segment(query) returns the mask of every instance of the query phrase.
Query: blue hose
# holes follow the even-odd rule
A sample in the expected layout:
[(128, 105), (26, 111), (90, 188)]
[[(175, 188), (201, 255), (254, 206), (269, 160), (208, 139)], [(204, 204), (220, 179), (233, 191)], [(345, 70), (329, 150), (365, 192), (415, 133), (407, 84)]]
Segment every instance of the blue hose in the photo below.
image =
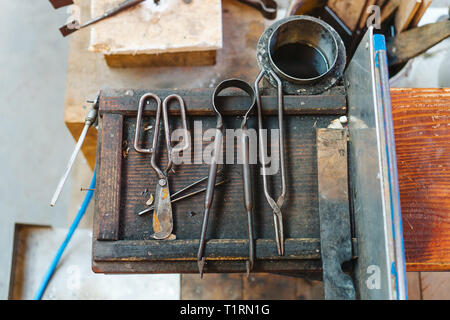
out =
[(92, 198), (93, 194), (93, 190), (96, 185), (96, 167), (95, 169), (91, 181), (89, 189), (77, 214), (68, 232), (64, 241), (59, 248), (47, 272), (44, 277), (42, 282), (33, 300), (41, 300), (42, 297), (53, 275), (61, 257), (68, 244), (85, 213)]

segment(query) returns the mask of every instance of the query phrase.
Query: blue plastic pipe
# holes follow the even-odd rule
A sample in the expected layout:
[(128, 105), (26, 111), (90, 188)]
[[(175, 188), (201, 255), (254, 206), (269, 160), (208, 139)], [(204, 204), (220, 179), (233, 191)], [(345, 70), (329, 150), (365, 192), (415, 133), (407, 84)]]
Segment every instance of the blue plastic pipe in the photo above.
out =
[(77, 214), (72, 224), (69, 229), (65, 239), (59, 248), (49, 268), (46, 273), (40, 286), (33, 300), (41, 300), (42, 297), (53, 275), (63, 253), (71, 239), (74, 233), (85, 213), (92, 198), (96, 184), (96, 167), (95, 169), (91, 181), (89, 189)]

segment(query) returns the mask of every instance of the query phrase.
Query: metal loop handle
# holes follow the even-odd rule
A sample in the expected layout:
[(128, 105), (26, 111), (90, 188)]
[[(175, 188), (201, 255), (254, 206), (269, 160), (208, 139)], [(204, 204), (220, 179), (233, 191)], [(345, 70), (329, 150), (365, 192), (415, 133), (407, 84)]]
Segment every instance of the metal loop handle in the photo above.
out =
[[(141, 98), (139, 104), (137, 116), (135, 135), (134, 144), (134, 148), (137, 152), (147, 154), (153, 154), (154, 150), (158, 137), (157, 130), (159, 133), (159, 124), (161, 108), (161, 99), (156, 95), (152, 93), (145, 93)], [(152, 148), (146, 149), (139, 147), (139, 139), (141, 130), (143, 111), (145, 106), (145, 102), (150, 98), (153, 98), (157, 104), (156, 110), (155, 131), (153, 138)]]
[[(190, 138), (188, 132), (185, 105), (183, 100), (181, 96), (177, 94), (171, 94), (164, 99), (163, 104), (163, 118), (166, 144), (168, 155), (168, 163), (165, 170), (166, 175), (171, 168), (173, 164), (173, 153), (187, 150), (190, 146)], [(183, 147), (172, 147), (170, 137), (170, 130), (168, 110), (168, 105), (169, 101), (174, 99), (178, 100), (180, 108), (181, 119), (183, 132)]]

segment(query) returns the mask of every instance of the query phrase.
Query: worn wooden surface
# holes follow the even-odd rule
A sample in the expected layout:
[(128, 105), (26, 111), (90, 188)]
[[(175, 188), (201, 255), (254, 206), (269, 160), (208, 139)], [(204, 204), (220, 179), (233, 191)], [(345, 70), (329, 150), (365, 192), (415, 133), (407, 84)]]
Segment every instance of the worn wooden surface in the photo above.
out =
[(423, 0), (402, 0), (398, 8), (395, 19), (395, 26), (397, 33), (400, 33), (408, 28), (416, 13), (419, 9)]
[(450, 89), (392, 89), (391, 93), (396, 142), (398, 170), (406, 259), (408, 271), (415, 271), (450, 270), (450, 100)]
[(149, 67), (182, 66), (199, 66), (214, 65), (216, 62), (216, 50), (204, 50), (206, 51), (183, 52), (174, 52), (155, 54), (127, 54), (129, 55), (111, 54), (105, 55), (105, 60), (109, 67), (118, 68), (122, 68), (131, 67), (136, 68)]
[(354, 31), (357, 29), (359, 21), (364, 9), (366, 4), (366, 0), (329, 0), (328, 5), (336, 14), (346, 25), (350, 30)]
[[(105, 90), (100, 97), (100, 120), (99, 159), (100, 172), (98, 179), (99, 183), (109, 183), (109, 189), (98, 187), (94, 239), (119, 241), (94, 241), (94, 269), (98, 272), (124, 272), (124, 262), (134, 261), (127, 270), (131, 272), (197, 272), (195, 256), (202, 221), (203, 195), (198, 195), (188, 200), (178, 202), (173, 206), (174, 230), (177, 239), (172, 241), (156, 241), (151, 238), (153, 232), (151, 215), (139, 216), (135, 214), (147, 207), (145, 203), (154, 191), (157, 180), (147, 155), (139, 154), (132, 148), (135, 130), (137, 104), (144, 91)], [(263, 197), (262, 178), (258, 170), (254, 170), (255, 198), (255, 232), (258, 263), (254, 270), (262, 271), (320, 270), (320, 257), (317, 188), (317, 163), (315, 147), (316, 128), (325, 127), (334, 119), (346, 113), (345, 98), (337, 94), (330, 96), (287, 96), (285, 123), (291, 130), (286, 131), (287, 174), (288, 192), (283, 211), (286, 256), (280, 257), (276, 254), (272, 211)], [(224, 144), (232, 144), (233, 155), (223, 154), (227, 163), (222, 172), (228, 183), (216, 189), (207, 236), (209, 240), (206, 250), (207, 264), (205, 268), (206, 272), (241, 272), (245, 270), (244, 262), (248, 254), (247, 236), (242, 193), (241, 165), (237, 164), (236, 146), (233, 137)], [(170, 176), (171, 193), (207, 175), (208, 167), (201, 158), (203, 149), (208, 143), (202, 143), (202, 134), (217, 124), (210, 105), (212, 89), (203, 90), (179, 91), (185, 101), (193, 147), (188, 162), (175, 167), (176, 173)], [(232, 129), (239, 128), (248, 102), (246, 97), (231, 95), (219, 100), (225, 111), (225, 128)], [(264, 96), (262, 102), (267, 114), (265, 128), (278, 128), (276, 113), (276, 96)], [(154, 126), (153, 115), (155, 108), (152, 101), (144, 113), (144, 125)], [(171, 114), (171, 128), (180, 127), (177, 106), (169, 107)], [(269, 187), (275, 195), (279, 193), (280, 176), (269, 177)], [(152, 90), (162, 99), (173, 92), (172, 90)], [(159, 151), (161, 165), (165, 163), (167, 155), (163, 147)], [(123, 125), (110, 126), (111, 119), (123, 118)], [(148, 147), (151, 133), (142, 137), (144, 148)], [(250, 129), (256, 127), (256, 120), (254, 116), (247, 122)], [(119, 179), (114, 168), (121, 168), (121, 174)], [(118, 140), (117, 132), (121, 132), (123, 142)], [(120, 192), (120, 203), (117, 207), (117, 192)]]
[[(221, 0), (186, 1), (178, 0), (166, 0), (164, 1), (146, 1), (115, 16), (92, 26), (89, 50), (103, 54), (109, 66), (114, 67), (141, 67), (207, 65), (214, 64), (216, 51), (222, 47), (222, 29)], [(91, 0), (91, 12), (93, 18), (120, 4), (124, 0)]]
[(423, 0), (420, 6), (412, 20), (411, 24), (410, 25), (411, 28), (417, 27), (419, 23), (426, 11), (430, 6), (432, 2), (432, 0)]
[[(258, 11), (235, 0), (222, 0), (223, 38), (223, 48), (217, 51), (216, 64), (211, 66), (185, 67), (127, 68), (109, 68), (102, 54), (88, 51), (90, 32), (89, 28), (80, 30), (69, 37), (70, 45), (66, 86), (65, 122), (74, 139), (78, 139), (82, 129), (87, 109), (82, 107), (87, 99), (93, 99), (101, 88), (129, 88), (138, 89), (149, 88), (153, 89), (172, 88), (190, 89), (195, 88), (212, 88), (222, 80), (231, 77), (236, 77), (253, 82), (259, 71), (256, 59), (256, 45), (259, 38), (265, 28), (264, 19)], [(88, 134), (82, 149), (92, 169), (95, 163), (96, 137), (94, 128)], [(90, 16), (89, 1), (85, 0), (79, 0), (74, 2), (79, 5), (81, 10), (81, 20), (86, 21)]]
[(391, 66), (405, 63), (411, 59), (416, 57), (450, 36), (450, 21), (447, 20), (430, 24), (417, 28), (402, 32), (394, 38), (388, 39), (388, 57), (389, 65)]
[[(397, 146), (398, 166), (401, 184), (403, 222), (408, 270), (450, 270), (448, 220), (450, 209), (444, 197), (449, 191), (449, 187), (442, 178), (437, 185), (433, 185), (436, 175), (442, 174), (445, 163), (435, 165), (428, 162), (427, 150), (434, 150), (440, 145), (448, 152), (448, 139), (440, 139), (432, 134), (436, 130), (445, 130), (445, 122), (435, 129), (430, 121), (414, 123), (415, 114), (422, 115), (427, 107), (428, 119), (434, 117), (436, 121), (443, 121), (441, 115), (448, 116), (448, 108), (450, 101), (448, 90), (393, 89), (392, 94), (395, 126), (397, 135), (405, 130), (404, 123), (410, 128), (411, 132), (405, 134), (404, 141)], [(71, 35), (67, 80), (65, 122), (74, 138), (78, 138), (83, 126), (86, 109), (82, 106), (87, 98), (93, 98), (98, 90), (103, 87), (120, 88), (167, 88), (171, 87), (186, 88), (212, 87), (219, 81), (227, 77), (240, 77), (251, 82), (258, 72), (255, 49), (257, 40), (264, 29), (264, 21), (260, 14), (253, 9), (234, 1), (224, 0), (223, 7), (224, 28), (223, 33), (224, 48), (218, 52), (216, 65), (205, 67), (109, 69), (102, 56), (88, 51), (89, 39), (89, 29), (81, 30)], [(91, 128), (82, 150), (92, 168), (95, 162), (97, 134), (95, 129)], [(414, 159), (408, 154), (415, 143), (413, 139), (418, 139), (425, 149), (425, 161), (420, 157)], [(87, 17), (89, 12), (87, 2), (83, 1), (81, 5), (82, 19)], [(414, 183), (420, 186), (426, 181), (425, 194)], [(419, 127), (424, 133), (415, 132)], [(403, 145), (406, 139), (410, 146)], [(409, 158), (407, 162), (399, 160)]]

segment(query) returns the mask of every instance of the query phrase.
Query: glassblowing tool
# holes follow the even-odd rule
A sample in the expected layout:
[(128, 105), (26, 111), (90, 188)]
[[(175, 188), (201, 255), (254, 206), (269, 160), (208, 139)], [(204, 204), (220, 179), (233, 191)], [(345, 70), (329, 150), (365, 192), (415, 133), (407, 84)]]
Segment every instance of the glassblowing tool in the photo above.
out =
[[(213, 155), (211, 159), (208, 181), (205, 199), (205, 205), (203, 221), (197, 258), (199, 273), (202, 278), (205, 261), (204, 253), (206, 242), (206, 234), (211, 206), (214, 196), (215, 183), (217, 175), (219, 155), (222, 149), (223, 131), (224, 126), (222, 116), (217, 99), (220, 93), (226, 89), (233, 88), (237, 88), (242, 90), (248, 94), (251, 100), (250, 106), (244, 118), (243, 127), (246, 128), (246, 119), (251, 111), (255, 103), (255, 94), (252, 87), (245, 81), (238, 79), (229, 79), (221, 82), (215, 89), (212, 98), (212, 105), (217, 118)], [(246, 210), (248, 214), (249, 232), (249, 245), (250, 261), (247, 265), (247, 273), (253, 265), (254, 257), (252, 222), (251, 213), (252, 215), (253, 201), (251, 195), (251, 187), (249, 163), (247, 158), (247, 162), (243, 164), (244, 176), (244, 199)], [(248, 147), (248, 141), (244, 137), (244, 146)]]
[[(172, 234), (173, 222), (170, 189), (169, 188), (168, 174), (172, 167), (173, 163), (173, 153), (184, 151), (189, 148), (190, 144), (188, 133), (184, 101), (179, 95), (175, 94), (167, 96), (161, 105), (161, 99), (156, 95), (152, 93), (146, 93), (141, 97), (138, 110), (135, 135), (134, 144), (134, 148), (137, 152), (151, 155), (151, 165), (158, 177), (158, 182), (156, 186), (155, 197), (155, 208), (153, 216), (153, 229), (154, 233), (152, 237), (159, 240), (168, 239)], [(150, 149), (144, 149), (139, 146), (139, 138), (141, 130), (141, 125), (144, 107), (149, 98), (156, 100), (157, 105), (152, 145)], [(180, 106), (182, 127), (184, 131), (182, 147), (172, 147), (170, 137), (170, 131), (168, 109), (168, 102), (173, 99), (177, 99)], [(163, 120), (164, 132), (166, 143), (168, 162), (164, 170), (161, 169), (156, 162), (156, 154), (159, 147), (159, 132), (161, 116), (161, 108), (163, 113)]]
[(87, 114), (85, 120), (85, 124), (81, 134), (78, 140), (74, 150), (71, 156), (64, 172), (58, 184), (49, 206), (53, 207), (58, 199), (67, 178), (70, 172), (76, 158), (83, 144), (87, 134), (89, 127), (93, 125), (96, 125), (97, 121), (98, 111), (98, 95), (93, 102), (92, 107)]
[(119, 13), (137, 5), (146, 0), (127, 0), (120, 4), (116, 7), (107, 11), (102, 15), (92, 19), (82, 24), (78, 21), (74, 20), (70, 22), (63, 26), (59, 29), (62, 35), (65, 37), (80, 29), (84, 28), (88, 26), (115, 15)]

